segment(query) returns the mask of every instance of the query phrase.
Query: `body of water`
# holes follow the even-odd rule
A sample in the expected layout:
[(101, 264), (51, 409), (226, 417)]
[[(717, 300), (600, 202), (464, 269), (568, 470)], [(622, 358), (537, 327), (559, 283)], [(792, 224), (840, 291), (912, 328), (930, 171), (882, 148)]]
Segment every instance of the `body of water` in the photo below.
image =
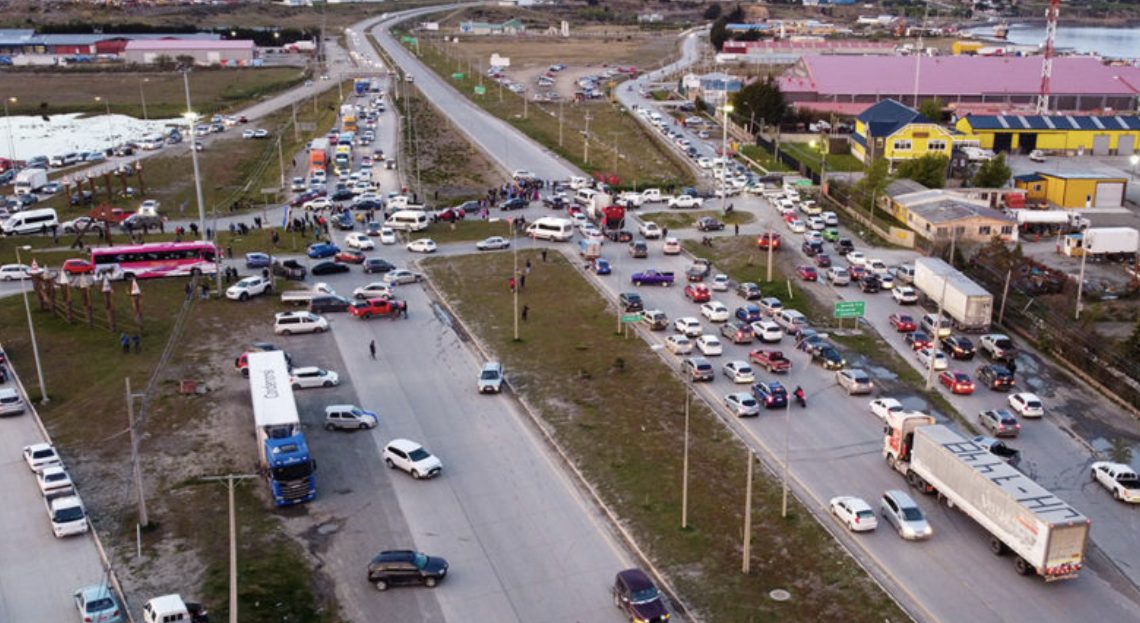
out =
[[(1059, 49), (1068, 49), (1083, 53), (1093, 53), (1107, 58), (1128, 59), (1140, 59), (1140, 28), (1123, 28), (1066, 26), (1063, 21), (1058, 26), (1055, 45)], [(1043, 43), (1045, 35), (1044, 25), (1026, 24), (1011, 24), (1008, 34), (1008, 42), (1017, 45), (1039, 46)], [(968, 30), (981, 38), (992, 38), (993, 27), (988, 25)]]

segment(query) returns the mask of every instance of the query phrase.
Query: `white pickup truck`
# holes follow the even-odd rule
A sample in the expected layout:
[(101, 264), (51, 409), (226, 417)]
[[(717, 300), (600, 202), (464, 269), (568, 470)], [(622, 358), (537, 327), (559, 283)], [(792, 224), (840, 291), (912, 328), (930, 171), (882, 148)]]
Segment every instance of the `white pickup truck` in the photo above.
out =
[(671, 208), (687, 209), (694, 208), (700, 208), (703, 203), (703, 199), (698, 197), (693, 197), (689, 195), (680, 195), (669, 200), (668, 205)]
[(640, 192), (641, 198), (643, 203), (654, 203), (668, 200), (668, 196), (662, 194), (661, 190), (657, 188), (649, 188)]
[(307, 305), (315, 296), (336, 294), (331, 286), (323, 282), (315, 283), (312, 288), (297, 290), (289, 290), (282, 293), (281, 297), (282, 303), (289, 303), (297, 305)]
[(226, 297), (231, 300), (245, 301), (252, 297), (271, 292), (273, 285), (271, 280), (258, 275), (245, 277), (240, 280), (225, 291)]

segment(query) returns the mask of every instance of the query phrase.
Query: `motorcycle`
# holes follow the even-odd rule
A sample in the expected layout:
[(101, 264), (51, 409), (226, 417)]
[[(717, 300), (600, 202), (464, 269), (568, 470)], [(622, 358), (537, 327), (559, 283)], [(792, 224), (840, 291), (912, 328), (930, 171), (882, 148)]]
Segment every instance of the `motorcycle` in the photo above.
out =
[(800, 407), (806, 408), (806, 397), (803, 392), (796, 392), (795, 397)]

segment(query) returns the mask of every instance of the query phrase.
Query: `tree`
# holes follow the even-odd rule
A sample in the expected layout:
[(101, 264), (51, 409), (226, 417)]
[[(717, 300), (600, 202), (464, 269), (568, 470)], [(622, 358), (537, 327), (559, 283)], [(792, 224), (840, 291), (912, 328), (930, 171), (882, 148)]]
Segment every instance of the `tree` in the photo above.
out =
[(722, 16), (715, 21), (711, 27), (709, 37), (710, 42), (719, 53), (723, 47), (724, 43), (728, 38), (727, 28), (728, 19)]
[(897, 173), (899, 177), (913, 180), (931, 189), (942, 188), (945, 184), (945, 179), (948, 162), (946, 157), (935, 154), (928, 154), (918, 158), (905, 161), (898, 167)]
[(710, 4), (703, 14), (703, 18), (709, 20), (714, 20), (721, 16), (722, 12), (722, 8), (720, 4), (713, 3), (715, 4)]
[(882, 196), (890, 182), (889, 163), (883, 157), (875, 160), (867, 170), (863, 178), (859, 180), (857, 186), (861, 196), (863, 207), (869, 210), (873, 210), (873, 203)]
[(1001, 188), (1008, 182), (1012, 175), (1012, 171), (1005, 161), (1004, 154), (998, 154), (996, 157), (982, 163), (979, 167), (971, 182), (974, 187), (983, 188)]
[[(757, 80), (743, 88), (731, 97), (738, 118), (749, 118), (758, 127), (761, 121), (772, 124), (778, 124), (787, 112), (787, 104), (778, 85), (770, 75), (762, 80)], [(755, 132), (755, 127), (750, 129)]]
[(923, 101), (918, 107), (918, 111), (924, 116), (935, 123), (941, 122), (943, 115), (943, 110), (945, 106), (944, 102), (938, 98)]

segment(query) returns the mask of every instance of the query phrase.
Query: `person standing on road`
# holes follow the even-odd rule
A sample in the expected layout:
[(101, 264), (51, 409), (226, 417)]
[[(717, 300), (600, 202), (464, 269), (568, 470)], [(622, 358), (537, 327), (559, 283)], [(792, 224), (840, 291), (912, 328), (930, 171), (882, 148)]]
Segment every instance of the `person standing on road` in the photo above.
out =
[(662, 237), (667, 239), (668, 235), (668, 227), (664, 227), (663, 229), (662, 227)]
[(408, 304), (406, 300), (401, 302), (401, 311), (404, 318), (407, 319), (408, 317)]
[(376, 360), (376, 347), (375, 340), (371, 340), (369, 346), (370, 356), (372, 360)]

